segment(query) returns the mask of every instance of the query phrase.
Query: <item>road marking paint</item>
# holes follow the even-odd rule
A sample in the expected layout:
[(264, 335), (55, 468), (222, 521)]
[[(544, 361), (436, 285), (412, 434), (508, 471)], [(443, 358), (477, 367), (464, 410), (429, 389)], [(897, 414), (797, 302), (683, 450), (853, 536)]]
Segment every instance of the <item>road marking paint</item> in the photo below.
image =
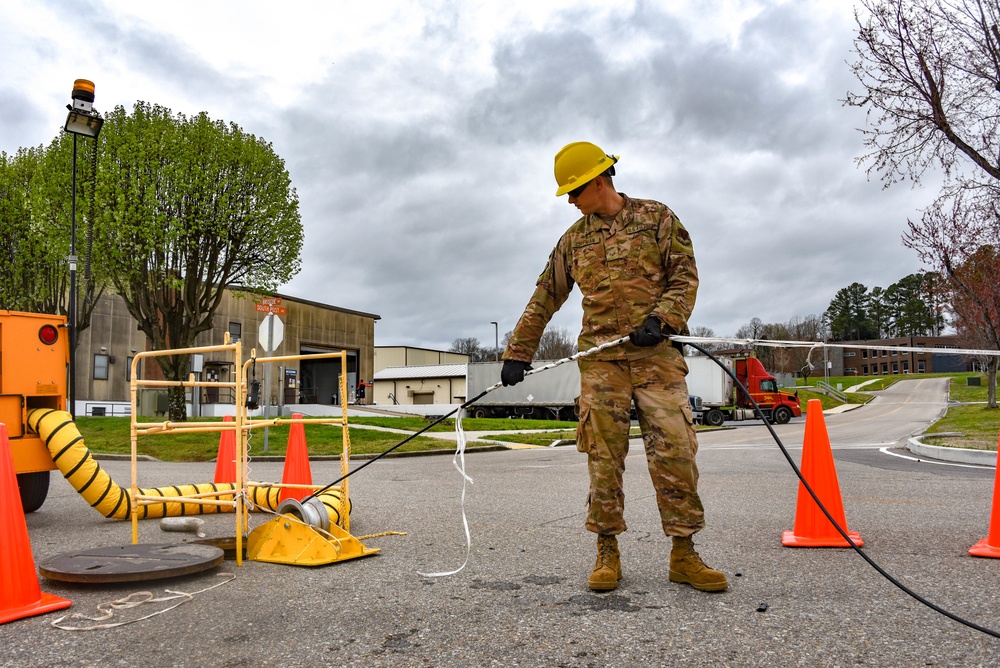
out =
[(880, 449), (881, 453), (917, 462), (940, 465), (989, 470), (995, 468), (991, 466), (967, 464), (951, 462), (946, 462), (924, 458), (919, 458), (889, 451), (888, 446)]

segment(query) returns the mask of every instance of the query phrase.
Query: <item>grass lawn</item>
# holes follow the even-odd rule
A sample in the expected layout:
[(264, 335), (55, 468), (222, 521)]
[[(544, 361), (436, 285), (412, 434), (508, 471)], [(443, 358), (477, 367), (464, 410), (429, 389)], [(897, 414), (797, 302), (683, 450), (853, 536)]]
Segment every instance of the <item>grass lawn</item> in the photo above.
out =
[[(977, 402), (969, 405), (955, 405), (949, 407), (944, 418), (932, 425), (921, 440), (926, 444), (953, 447), (960, 447), (996, 451), (1000, 429), (1000, 409), (991, 409), (986, 406), (988, 391), (985, 374), (962, 374), (952, 378), (950, 386), (950, 399), (956, 402)], [(967, 380), (968, 376), (977, 376), (981, 378), (979, 386), (969, 386)], [(932, 436), (941, 433), (956, 433), (962, 436), (941, 437)]]
[[(996, 450), (1000, 428), (1000, 410), (986, 409), (987, 390), (985, 374), (951, 374), (950, 397), (952, 401), (973, 404), (950, 406), (945, 417), (929, 427), (923, 440), (928, 444)], [(573, 440), (577, 423), (548, 420), (469, 418), (462, 421), (465, 431), (488, 432), (489, 440), (547, 446), (555, 440)], [(191, 434), (140, 436), (138, 452), (165, 461), (211, 461), (218, 453), (219, 434)], [(394, 446), (407, 436), (403, 434), (356, 428), (361, 425), (382, 427), (417, 432), (430, 424), (425, 418), (364, 417), (351, 419), (349, 433), (353, 454), (377, 454)], [(80, 416), (76, 422), (89, 448), (96, 453), (129, 454), (129, 418)], [(838, 382), (846, 388), (868, 380), (876, 380), (861, 392), (848, 394), (849, 403), (863, 404), (872, 399), (870, 392), (882, 390), (898, 380), (950, 376), (946, 374), (911, 375), (870, 377), (833, 377), (829, 380), (835, 387)], [(342, 447), (341, 429), (337, 426), (309, 425), (305, 428), (308, 448), (311, 455), (339, 455)], [(289, 426), (268, 428), (268, 455), (283, 456), (286, 448)], [(819, 399), (826, 410), (839, 406), (840, 402), (803, 384), (796, 388), (804, 411), (809, 399)], [(419, 436), (399, 448), (401, 452), (451, 448), (450, 442)], [(263, 454), (263, 429), (256, 429), (250, 441), (251, 454), (259, 456)], [(555, 431), (539, 434), (502, 435), (505, 430), (550, 429)], [(441, 432), (454, 430), (454, 419), (448, 419), (428, 431)], [(970, 386), (966, 380), (971, 376), (979, 376), (980, 386)], [(941, 433), (960, 433), (960, 436), (933, 436)], [(484, 443), (469, 442), (469, 447), (478, 447)], [(808, 382), (813, 386), (817, 379), (813, 376)]]
[[(139, 436), (137, 452), (165, 461), (212, 461), (218, 453), (219, 433), (177, 433)], [(102, 454), (130, 454), (130, 422), (129, 418), (79, 416), (75, 421), (91, 452)], [(387, 450), (404, 439), (407, 435), (366, 429), (348, 428), (352, 454), (376, 454)], [(310, 455), (340, 455), (342, 448), (342, 431), (339, 426), (305, 425), (306, 441)], [(575, 423), (553, 421), (486, 419), (467, 419), (463, 421), (463, 429), (499, 431), (528, 428), (541, 429), (571, 425), (575, 428)], [(380, 426), (416, 432), (430, 424), (422, 418), (367, 417), (350, 419), (350, 424)], [(287, 446), (289, 426), (268, 427), (268, 455), (283, 456)], [(397, 450), (403, 452), (452, 448), (450, 442), (419, 435)], [(264, 429), (254, 429), (249, 444), (252, 455), (263, 456)], [(454, 420), (449, 419), (428, 431), (450, 431), (454, 429)], [(469, 443), (469, 448), (484, 444)], [(214, 421), (203, 417), (200, 421)]]

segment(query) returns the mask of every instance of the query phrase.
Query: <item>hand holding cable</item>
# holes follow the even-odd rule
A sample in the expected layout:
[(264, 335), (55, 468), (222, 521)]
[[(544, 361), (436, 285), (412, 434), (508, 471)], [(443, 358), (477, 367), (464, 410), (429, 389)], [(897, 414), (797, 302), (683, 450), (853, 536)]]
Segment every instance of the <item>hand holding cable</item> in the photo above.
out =
[(518, 360), (504, 360), (501, 372), (501, 382), (504, 387), (516, 385), (524, 380), (525, 372), (532, 370), (530, 363)]
[(651, 315), (646, 318), (645, 322), (630, 333), (628, 337), (633, 344), (640, 347), (651, 347), (656, 345), (663, 341), (665, 337), (662, 331), (660, 318)]

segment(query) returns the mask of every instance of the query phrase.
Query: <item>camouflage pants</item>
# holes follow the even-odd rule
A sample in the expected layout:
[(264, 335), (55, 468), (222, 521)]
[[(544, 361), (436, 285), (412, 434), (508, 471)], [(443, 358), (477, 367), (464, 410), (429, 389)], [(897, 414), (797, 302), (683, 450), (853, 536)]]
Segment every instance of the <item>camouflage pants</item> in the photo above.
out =
[(577, 434), (578, 450), (587, 453), (590, 484), (586, 529), (600, 534), (617, 534), (625, 531), (623, 480), (630, 428), (630, 402), (634, 401), (643, 439), (648, 467), (655, 492), (664, 533), (670, 536), (688, 536), (704, 528), (704, 511), (697, 489), (698, 472), (695, 459), (698, 446), (685, 381), (687, 367), (680, 353), (671, 347), (664, 353), (634, 361), (596, 361), (583, 359), (579, 361), (581, 377), (580, 417)]

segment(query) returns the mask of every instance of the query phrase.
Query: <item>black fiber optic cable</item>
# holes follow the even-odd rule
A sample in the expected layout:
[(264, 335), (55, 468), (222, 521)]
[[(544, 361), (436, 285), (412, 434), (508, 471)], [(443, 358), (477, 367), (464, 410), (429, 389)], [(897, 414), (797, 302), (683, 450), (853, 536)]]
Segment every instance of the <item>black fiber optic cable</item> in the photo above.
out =
[[(890, 574), (869, 556), (865, 551), (855, 544), (844, 528), (840, 526), (820, 500), (803, 475), (769, 422), (763, 419), (765, 425), (787, 461), (806, 490), (826, 517), (854, 551), (882, 576), (902, 591), (920, 603), (953, 620), (968, 627), (999, 639), (1000, 633), (965, 619), (929, 601), (906, 586)], [(763, 418), (762, 411), (747, 389), (730, 369), (708, 351), (700, 346), (685, 340), (685, 344), (691, 346), (705, 355), (722, 368), (734, 381), (741, 391), (751, 402), (757, 414)]]

